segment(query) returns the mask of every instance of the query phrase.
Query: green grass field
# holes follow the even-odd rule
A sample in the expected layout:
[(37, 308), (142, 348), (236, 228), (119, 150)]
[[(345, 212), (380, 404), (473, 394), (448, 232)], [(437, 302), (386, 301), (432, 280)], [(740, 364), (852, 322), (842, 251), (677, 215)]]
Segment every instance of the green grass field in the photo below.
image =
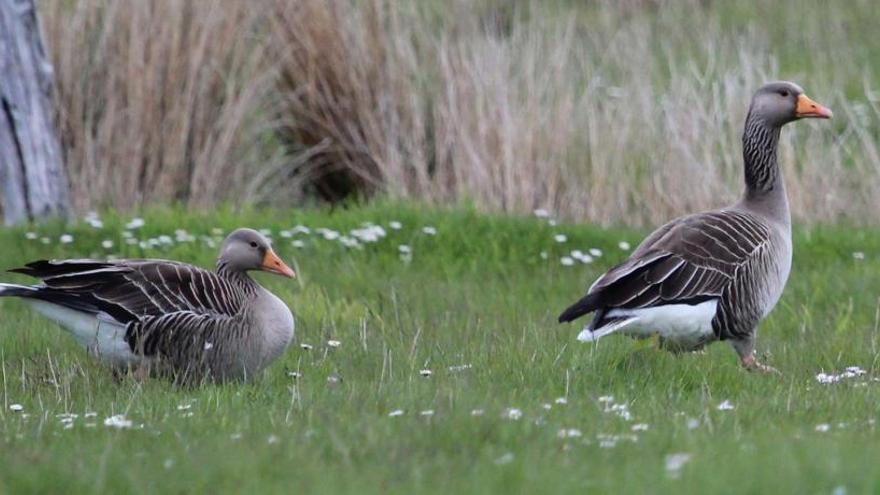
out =
[[(758, 350), (784, 374), (780, 377), (745, 373), (728, 344), (716, 343), (705, 353), (674, 357), (648, 343), (613, 336), (594, 347), (574, 340), (580, 326), (559, 326), (554, 319), (597, 275), (627, 255), (618, 243), (638, 244), (644, 231), (550, 224), (545, 219), (484, 216), (466, 209), (422, 211), (412, 206), (389, 204), (335, 211), (289, 211), (199, 214), (164, 210), (147, 213), (144, 226), (131, 232), (148, 247), (127, 244), (121, 232), (130, 218), (105, 218), (101, 230), (88, 225), (39, 227), (33, 240), (24, 228), (0, 230), (0, 268), (10, 268), (39, 257), (140, 256), (172, 258), (212, 267), (216, 252), (211, 229), (270, 228), (280, 255), (296, 265), (302, 278), (293, 282), (269, 275), (257, 277), (290, 304), (298, 320), (297, 337), (287, 354), (254, 383), (179, 389), (161, 381), (116, 380), (57, 328), (14, 300), (0, 300), (0, 361), (3, 387), (0, 414), (0, 493), (208, 493), (216, 491), (266, 493), (433, 493), (676, 492), (876, 493), (880, 489), (877, 373), (880, 231), (825, 227), (796, 231), (793, 276), (779, 305), (762, 327)], [(365, 221), (384, 226), (387, 236), (351, 249), (316, 232), (320, 226), (348, 235)], [(859, 366), (868, 373), (831, 384), (818, 383), (817, 373), (841, 373), (847, 366)], [(562, 265), (560, 257), (593, 248), (603, 251), (591, 264)], [(115, 414), (133, 422), (129, 429), (104, 425)], [(310, 234), (288, 232), (300, 223), (312, 229)], [(175, 240), (181, 227), (197, 239)], [(411, 260), (402, 259), (400, 244), (411, 247)], [(71, 243), (58, 242), (65, 232), (74, 236)], [(3, 281), (26, 281), (9, 273)], [(734, 409), (718, 409), (726, 400)]]

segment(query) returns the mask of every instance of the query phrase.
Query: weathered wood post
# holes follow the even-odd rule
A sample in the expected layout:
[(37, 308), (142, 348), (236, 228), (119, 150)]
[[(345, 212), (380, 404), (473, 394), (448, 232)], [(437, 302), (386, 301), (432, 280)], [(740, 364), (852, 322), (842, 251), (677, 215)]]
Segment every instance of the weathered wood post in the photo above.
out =
[(56, 216), (68, 216), (70, 211), (68, 184), (63, 165), (60, 147), (52, 116), (52, 91), (53, 69), (43, 43), (34, 0), (0, 0), (0, 199), (6, 225)]

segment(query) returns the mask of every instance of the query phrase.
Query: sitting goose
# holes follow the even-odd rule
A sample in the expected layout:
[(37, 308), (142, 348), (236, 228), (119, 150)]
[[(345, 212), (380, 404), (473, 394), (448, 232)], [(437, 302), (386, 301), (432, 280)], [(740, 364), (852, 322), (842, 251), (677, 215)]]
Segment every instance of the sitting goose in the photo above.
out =
[(790, 82), (772, 82), (761, 87), (753, 97), (746, 121), (743, 137), (745, 192), (738, 202), (726, 208), (681, 217), (662, 226), (641, 243), (629, 259), (605, 273), (590, 287), (586, 296), (559, 315), (559, 322), (568, 322), (588, 313), (595, 313), (593, 319), (577, 337), (582, 341), (593, 341), (617, 331), (637, 338), (659, 334), (661, 346), (675, 352), (697, 350), (714, 340), (730, 340), (746, 370), (775, 371), (757, 362), (755, 354), (757, 327), (778, 302), (789, 275), (792, 254), (791, 225), (788, 201), (776, 158), (781, 126), (801, 118), (832, 118), (832, 112), (808, 98), (800, 87)]
[(237, 229), (226, 238), (221, 248), (215, 273), (190, 265), (166, 260), (137, 260), (105, 261), (87, 260), (35, 261), (12, 271), (42, 279), (43, 284), (34, 286), (0, 284), (0, 296), (17, 296), (25, 299), (38, 311), (71, 332), (76, 340), (101, 359), (119, 367), (135, 367), (142, 372), (152, 368), (181, 382), (192, 383), (205, 379), (220, 381), (249, 378), (259, 372), (285, 351), (294, 334), (294, 318), (285, 303), (262, 287), (246, 273), (250, 270), (261, 270), (293, 278), (296, 274), (275, 254), (265, 236), (251, 229)]

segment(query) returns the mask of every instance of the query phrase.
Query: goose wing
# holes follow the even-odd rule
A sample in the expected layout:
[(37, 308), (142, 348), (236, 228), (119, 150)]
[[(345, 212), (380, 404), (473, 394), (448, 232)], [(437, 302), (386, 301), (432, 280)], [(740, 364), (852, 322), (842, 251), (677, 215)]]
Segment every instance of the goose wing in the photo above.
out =
[(240, 290), (225, 279), (214, 273), (191, 265), (163, 260), (131, 260), (107, 262), (90, 260), (71, 260), (55, 261), (39, 260), (9, 271), (25, 274), (41, 279), (44, 283), (26, 296), (93, 314), (103, 313), (124, 324), (178, 312), (224, 317), (234, 316), (242, 309), (244, 296)]
[(719, 298), (737, 277), (742, 267), (761, 250), (766, 249), (770, 238), (770, 229), (752, 214), (731, 210), (723, 210), (692, 215), (675, 220), (663, 226), (646, 239), (626, 261), (608, 271), (591, 286), (586, 296), (565, 310), (559, 317), (560, 322), (570, 321), (590, 312), (598, 311), (590, 328), (599, 328), (605, 323), (604, 315), (607, 310), (615, 308), (636, 309), (671, 304), (696, 304), (714, 298)]

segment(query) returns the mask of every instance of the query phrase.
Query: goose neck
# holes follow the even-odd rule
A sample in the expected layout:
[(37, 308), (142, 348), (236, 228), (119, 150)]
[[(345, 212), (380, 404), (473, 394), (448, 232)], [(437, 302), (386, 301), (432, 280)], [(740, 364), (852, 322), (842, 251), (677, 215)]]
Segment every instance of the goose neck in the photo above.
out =
[(768, 124), (760, 117), (750, 113), (747, 119), (743, 136), (743, 150), (745, 189), (743, 203), (748, 206), (767, 216), (776, 217), (783, 222), (790, 222), (787, 196), (777, 160), (778, 143), (780, 135), (780, 126)]

